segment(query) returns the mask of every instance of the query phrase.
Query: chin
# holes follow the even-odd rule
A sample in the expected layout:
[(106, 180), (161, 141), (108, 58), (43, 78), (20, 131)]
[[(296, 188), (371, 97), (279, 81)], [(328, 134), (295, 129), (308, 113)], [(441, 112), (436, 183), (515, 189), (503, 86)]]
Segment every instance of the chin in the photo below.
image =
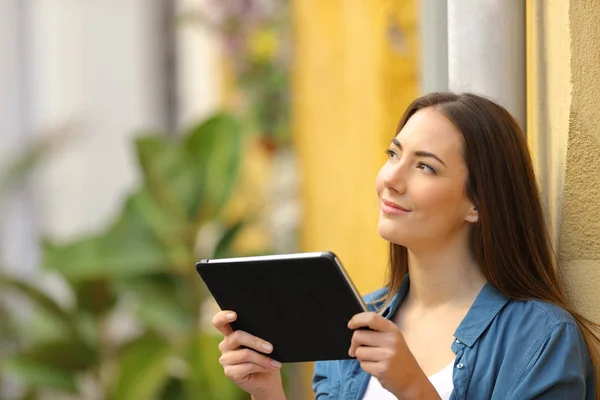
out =
[(381, 238), (389, 242), (400, 245), (405, 246), (407, 242), (407, 238), (403, 229), (399, 229), (398, 224), (388, 220), (380, 220), (378, 226), (378, 232)]

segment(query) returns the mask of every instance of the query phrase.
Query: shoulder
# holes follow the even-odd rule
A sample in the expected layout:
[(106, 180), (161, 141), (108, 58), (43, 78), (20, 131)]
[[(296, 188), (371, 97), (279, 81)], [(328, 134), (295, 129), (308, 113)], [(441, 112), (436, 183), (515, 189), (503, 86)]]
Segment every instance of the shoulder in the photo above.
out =
[(568, 331), (564, 338), (585, 346), (585, 342), (575, 319), (568, 311), (556, 305), (547, 302), (536, 300), (521, 301), (517, 300), (510, 300), (491, 323), (489, 329), (491, 335), (486, 335), (495, 343), (508, 351), (512, 351), (512, 344), (517, 343), (531, 350), (541, 345), (559, 331)]
[(543, 392), (543, 387), (549, 387), (556, 391), (561, 387), (577, 394), (573, 398), (587, 398), (585, 394), (586, 388), (593, 386), (593, 370), (590, 356), (585, 339), (574, 317), (567, 311), (556, 305), (541, 301), (532, 300), (528, 301), (511, 301), (507, 306), (507, 314), (514, 314), (515, 330), (516, 334), (510, 342), (519, 344), (518, 348), (511, 351), (513, 363), (509, 363), (513, 368), (513, 379), (508, 387), (514, 398), (534, 398)]
[(538, 300), (528, 300), (524, 301), (512, 300), (507, 303), (500, 316), (506, 318), (508, 322), (518, 323), (522, 331), (529, 327), (533, 328), (537, 331), (544, 331), (548, 333), (557, 327), (565, 324), (572, 326), (577, 330), (579, 329), (575, 318), (566, 310), (554, 304)]
[(493, 376), (496, 383), (494, 390), (497, 394), (509, 399), (538, 398), (542, 393), (558, 391), (564, 388), (579, 394), (572, 398), (585, 398), (585, 389), (593, 384), (591, 361), (585, 340), (574, 317), (566, 310), (556, 305), (538, 300), (509, 300), (491, 322), (481, 337), (476, 354), (484, 362), (476, 362), (478, 373), (482, 376)]

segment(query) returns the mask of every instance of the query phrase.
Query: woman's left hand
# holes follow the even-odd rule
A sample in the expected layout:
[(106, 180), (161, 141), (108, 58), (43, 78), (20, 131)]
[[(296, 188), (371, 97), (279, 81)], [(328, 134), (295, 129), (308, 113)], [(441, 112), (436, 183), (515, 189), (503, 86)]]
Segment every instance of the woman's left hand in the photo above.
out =
[(348, 327), (354, 330), (349, 355), (357, 358), (363, 370), (377, 379), (384, 388), (399, 398), (439, 399), (437, 393), (420, 367), (409, 349), (399, 328), (391, 321), (386, 319), (380, 315), (372, 312), (364, 312), (355, 315), (348, 323)]

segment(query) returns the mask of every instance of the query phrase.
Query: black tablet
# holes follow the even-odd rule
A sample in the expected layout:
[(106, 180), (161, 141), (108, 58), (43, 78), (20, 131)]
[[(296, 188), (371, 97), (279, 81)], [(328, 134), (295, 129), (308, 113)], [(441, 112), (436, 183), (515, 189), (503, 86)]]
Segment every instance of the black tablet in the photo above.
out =
[(273, 344), (274, 350), (269, 356), (280, 362), (294, 362), (348, 359), (352, 332), (346, 325), (353, 315), (368, 309), (337, 257), (332, 252), (318, 252), (251, 257), (203, 260), (196, 264), (196, 268), (212, 295), (222, 310), (232, 310), (238, 314), (238, 319), (231, 325), (234, 330), (244, 330)]

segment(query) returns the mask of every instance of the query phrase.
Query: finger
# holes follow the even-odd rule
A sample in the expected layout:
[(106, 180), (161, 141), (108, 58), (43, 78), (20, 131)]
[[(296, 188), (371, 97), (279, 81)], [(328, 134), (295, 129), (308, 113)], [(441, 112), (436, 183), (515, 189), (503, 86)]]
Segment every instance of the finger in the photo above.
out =
[(273, 370), (266, 369), (259, 365), (251, 363), (245, 363), (243, 364), (231, 365), (224, 367), (224, 372), (226, 376), (232, 380), (237, 383), (242, 383), (249, 379), (251, 374), (258, 373), (270, 372)]
[(378, 347), (382, 347), (389, 343), (392, 336), (390, 333), (377, 331), (369, 330), (358, 329), (353, 332), (352, 341), (359, 345), (368, 346)]
[(237, 319), (237, 314), (234, 312), (225, 310), (227, 311), (220, 311), (213, 317), (212, 322), (215, 327), (225, 336), (227, 336), (233, 333), (233, 330), (229, 324)]
[(361, 362), (381, 362), (386, 361), (393, 357), (393, 352), (389, 349), (379, 347), (375, 347), (359, 346), (355, 351), (357, 360)]
[(384, 332), (390, 332), (394, 331), (398, 329), (396, 325), (391, 321), (386, 319), (380, 315), (373, 312), (365, 312), (354, 315), (350, 321), (349, 320), (348, 326), (350, 329), (369, 328), (373, 330)]
[(220, 357), (219, 362), (224, 366), (251, 363), (256, 364), (262, 367), (266, 370), (272, 371), (281, 368), (281, 363), (250, 349), (241, 349), (228, 352), (224, 354)]
[(220, 346), (220, 350), (223, 352), (234, 350), (242, 347), (246, 347), (255, 350), (259, 352), (268, 354), (273, 351), (273, 346), (268, 342), (244, 331), (238, 330), (229, 335), (225, 338)]
[(355, 357), (355, 353), (356, 349), (360, 346), (369, 346), (380, 347), (385, 345), (389, 343), (390, 341), (388, 337), (389, 333), (385, 332), (381, 332), (369, 330), (358, 329), (354, 331), (351, 342), (351, 345), (349, 351), (349, 356)]
[(376, 362), (368, 361), (360, 361), (360, 366), (363, 371), (372, 376), (378, 379), (381, 375), (381, 368), (380, 363)]

